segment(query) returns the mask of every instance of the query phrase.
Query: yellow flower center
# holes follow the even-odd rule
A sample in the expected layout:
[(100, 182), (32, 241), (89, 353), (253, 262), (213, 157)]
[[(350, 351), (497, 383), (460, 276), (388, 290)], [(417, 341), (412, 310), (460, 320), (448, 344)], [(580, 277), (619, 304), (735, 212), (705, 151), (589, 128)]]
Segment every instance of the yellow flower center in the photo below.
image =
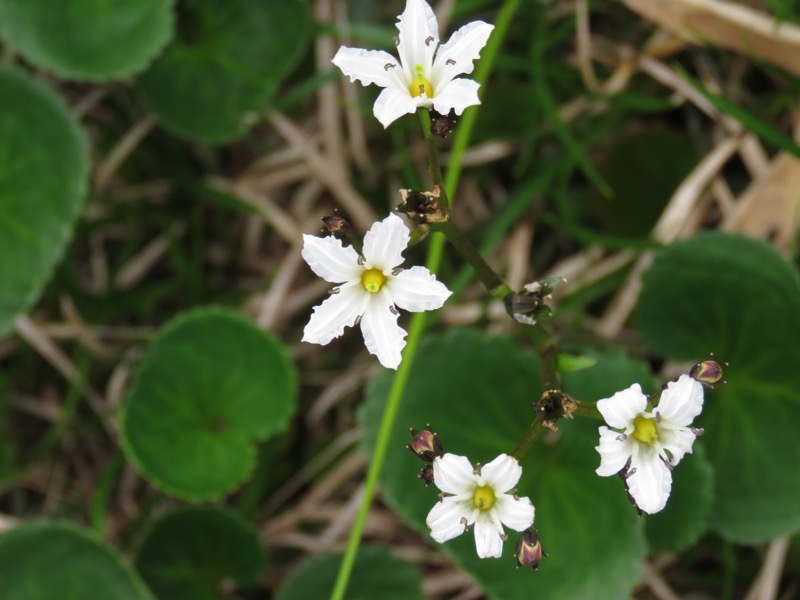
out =
[(642, 415), (638, 415), (634, 420), (634, 430), (631, 435), (639, 442), (653, 446), (658, 440), (658, 433), (655, 419), (644, 417)]
[(416, 65), (415, 71), (417, 76), (412, 81), (409, 87), (409, 91), (412, 97), (416, 97), (424, 95), (429, 98), (433, 97), (433, 92), (432, 87), (428, 79), (424, 75), (424, 70), (422, 65)]
[(480, 486), (475, 489), (473, 497), (473, 502), (475, 507), (482, 511), (488, 511), (494, 506), (496, 499), (495, 493), (492, 487), (488, 486)]
[(368, 292), (373, 293), (380, 291), (387, 279), (381, 270), (373, 268), (363, 271), (361, 278), (362, 285)]

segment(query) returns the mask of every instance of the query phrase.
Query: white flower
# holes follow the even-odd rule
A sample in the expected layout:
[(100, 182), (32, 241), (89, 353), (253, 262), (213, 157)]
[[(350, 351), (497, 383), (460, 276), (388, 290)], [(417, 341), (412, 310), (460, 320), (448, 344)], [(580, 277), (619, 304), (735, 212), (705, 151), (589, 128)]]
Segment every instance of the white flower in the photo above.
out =
[(402, 115), (415, 112), (418, 107), (432, 107), (440, 113), (447, 114), (452, 108), (458, 116), (469, 106), (480, 104), (477, 93), (479, 86), (475, 81), (454, 76), (472, 73), (473, 66), (494, 27), (482, 21), (471, 22), (455, 32), (447, 43), (439, 46), (438, 22), (430, 6), (423, 0), (408, 0), (404, 11), (399, 17), (397, 25), (399, 32), (397, 48), (400, 61), (387, 52), (341, 47), (332, 60), (351, 81), (359, 80), (364, 85), (375, 84), (383, 88), (373, 107), (374, 116), (386, 127)]
[(522, 469), (516, 459), (504, 453), (475, 471), (466, 457), (447, 453), (433, 461), (433, 478), (437, 487), (449, 496), (444, 495), (428, 514), (426, 521), (434, 540), (441, 543), (458, 536), (470, 526), (474, 526), (476, 548), (479, 558), (498, 557), (502, 556), (503, 542), (507, 537), (504, 532), (503, 525), (517, 531), (523, 531), (532, 526), (534, 519), (534, 508), (529, 498), (506, 493), (514, 488), (521, 476)]
[(671, 469), (678, 464), (686, 453), (691, 453), (694, 440), (703, 431), (689, 427), (695, 417), (700, 414), (703, 404), (703, 385), (686, 375), (682, 375), (677, 382), (670, 382), (662, 392), (658, 406), (651, 411), (646, 411), (648, 400), (638, 384), (597, 402), (598, 409), (611, 429), (604, 426), (599, 428), (600, 444), (596, 448), (601, 457), (601, 465), (595, 472), (601, 476), (611, 476), (628, 467), (625, 476), (628, 490), (639, 509), (651, 515), (663, 509), (670, 494), (672, 482)]
[(397, 267), (404, 261), (402, 254), (409, 242), (409, 230), (398, 216), (391, 215), (383, 221), (375, 223), (365, 235), (362, 257), (352, 248), (333, 237), (320, 238), (305, 234), (302, 256), (316, 274), (329, 282), (340, 284), (332, 290), (332, 295), (315, 309), (304, 331), (303, 341), (325, 345), (343, 333), (345, 327), (353, 326), (359, 319), (366, 346), (370, 353), (376, 355), (383, 366), (396, 369), (400, 362), (406, 334), (397, 324), (398, 313), (395, 307), (414, 312), (438, 309), (452, 293), (424, 267), (416, 266), (404, 271)]

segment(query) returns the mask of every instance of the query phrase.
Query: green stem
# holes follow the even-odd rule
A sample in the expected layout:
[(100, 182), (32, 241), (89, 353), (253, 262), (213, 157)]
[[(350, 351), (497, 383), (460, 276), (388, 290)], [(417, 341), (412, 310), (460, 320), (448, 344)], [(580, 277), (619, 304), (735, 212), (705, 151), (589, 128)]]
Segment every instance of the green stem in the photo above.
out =
[(511, 454), (514, 457), (520, 462), (532, 444), (539, 436), (545, 428), (543, 422), (537, 418), (532, 423), (528, 431)]
[(543, 390), (559, 390), (560, 386), (557, 368), (557, 346), (550, 332), (540, 323), (527, 326), (528, 333), (541, 360), (540, 371), (541, 384)]
[(576, 408), (572, 415), (587, 417), (599, 420), (605, 420), (597, 408), (596, 403), (575, 400)]
[[(441, 222), (431, 223), (431, 229), (444, 234), (448, 240), (471, 266), (488, 291), (501, 301), (510, 290), (501, 277), (490, 267), (467, 237), (449, 217)], [(433, 183), (441, 188), (438, 201), (440, 213), (448, 216), (450, 204), (448, 193), (443, 180), (436, 138), (430, 130), (431, 125), (430, 112), (426, 109), (420, 109), (418, 112), (425, 139), (429, 166), (429, 174)]]
[(432, 230), (443, 233), (452, 245), (473, 268), (477, 276), (491, 294), (496, 298), (502, 301), (511, 290), (501, 277), (493, 270), (466, 236), (450, 218), (447, 221), (431, 224)]
[[(392, 383), (366, 479), (361, 504), (353, 526), (330, 600), (343, 600), (358, 550), (367, 516), (371, 506), (397, 412), (425, 324), (425, 313), (414, 313), (409, 330), (408, 342), (404, 352), (404, 358)], [(485, 84), (520, 0), (505, 0), (495, 22), (495, 29), (483, 53), (483, 57), (477, 66), (474, 79), (481, 84)], [(463, 156), (468, 144), (475, 121), (476, 108), (468, 108), (455, 133), (450, 163), (443, 188), (447, 198), (453, 198), (457, 187), (463, 165)], [(433, 235), (429, 249), (427, 266), (430, 271), (435, 273), (441, 264), (444, 246), (444, 235)]]
[[(431, 131), (431, 125), (430, 110), (423, 108), (417, 110), (418, 113), (426, 144), (428, 160), (428, 169), (429, 175), (434, 184), (444, 187), (440, 160), (436, 143), (436, 138)], [(442, 189), (441, 193), (440, 200), (444, 202), (443, 213), (447, 215), (449, 207), (449, 202), (447, 198), (447, 191)]]
[(404, 350), (405, 356), (399, 367), (391, 387), (380, 425), (375, 445), (367, 473), (362, 498), (331, 596), (331, 600), (343, 600), (358, 550), (366, 521), (386, 454), (395, 420), (410, 372), (414, 356), (424, 329), (425, 313), (415, 313), (410, 328), (406, 346)]

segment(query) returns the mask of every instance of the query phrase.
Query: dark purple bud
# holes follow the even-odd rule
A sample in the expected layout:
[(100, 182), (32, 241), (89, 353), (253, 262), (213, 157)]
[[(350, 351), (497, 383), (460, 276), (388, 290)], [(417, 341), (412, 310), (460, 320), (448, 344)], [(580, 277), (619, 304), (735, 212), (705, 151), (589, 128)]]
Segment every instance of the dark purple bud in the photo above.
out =
[(424, 465), (417, 476), (425, 482), (426, 487), (432, 484), (434, 480), (433, 472), (433, 468), (431, 464), (426, 464), (428, 465)]
[(323, 230), (337, 236), (342, 235), (351, 229), (351, 226), (347, 220), (337, 214), (323, 217), (321, 219), (325, 226)]
[(515, 555), (517, 563), (517, 568), (524, 566), (529, 566), (537, 570), (540, 562), (542, 558), (548, 556), (547, 552), (543, 550), (539, 536), (535, 530), (530, 529), (523, 532), (521, 537), (516, 544)]
[(448, 136), (452, 131), (458, 120), (453, 116), (452, 112), (447, 114), (441, 114), (434, 110), (430, 110), (431, 122), (430, 131), (435, 136), (444, 138)]
[(443, 455), (444, 453), (442, 445), (438, 438), (437, 434), (432, 432), (428, 428), (421, 431), (411, 427), (410, 431), (413, 437), (411, 444), (406, 447), (426, 462), (433, 462), (434, 459)]
[(723, 374), (723, 369), (721, 365), (715, 361), (710, 359), (698, 363), (693, 366), (689, 374), (693, 378), (704, 385), (710, 387), (722, 380)]

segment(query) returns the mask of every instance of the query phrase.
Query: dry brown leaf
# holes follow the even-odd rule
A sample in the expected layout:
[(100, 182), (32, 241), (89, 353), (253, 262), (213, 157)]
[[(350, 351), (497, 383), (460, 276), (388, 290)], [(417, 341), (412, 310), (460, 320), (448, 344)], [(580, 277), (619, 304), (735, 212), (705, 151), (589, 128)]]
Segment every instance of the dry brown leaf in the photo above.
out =
[(790, 250), (800, 219), (800, 160), (788, 153), (780, 153), (771, 163), (769, 171), (763, 176), (754, 180), (742, 194), (729, 218), (723, 224), (724, 230), (741, 232), (754, 237), (763, 238), (772, 237), (773, 244), (782, 252), (786, 253)]
[(715, 0), (623, 0), (624, 4), (637, 13), (695, 43), (712, 45), (730, 49), (752, 58), (774, 64), (796, 75), (800, 75), (800, 28), (792, 24), (778, 21), (770, 16), (740, 4)]

